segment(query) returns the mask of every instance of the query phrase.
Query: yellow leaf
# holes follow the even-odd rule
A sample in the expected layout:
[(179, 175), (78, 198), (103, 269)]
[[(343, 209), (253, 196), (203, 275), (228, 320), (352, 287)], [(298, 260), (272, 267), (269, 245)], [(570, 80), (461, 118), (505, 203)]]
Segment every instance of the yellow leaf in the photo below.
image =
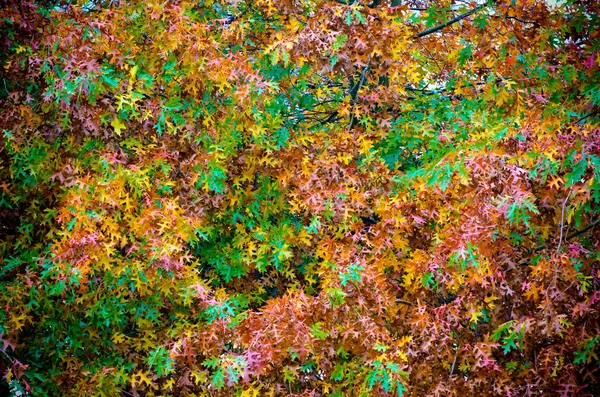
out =
[(193, 372), (191, 374), (194, 379), (194, 383), (197, 385), (201, 383), (205, 383), (207, 379), (206, 375), (205, 373)]
[(371, 140), (364, 138), (359, 140), (360, 142), (360, 150), (359, 150), (361, 154), (365, 154), (369, 153), (373, 145), (371, 141)]
[(254, 386), (254, 384), (247, 389), (243, 390), (240, 396), (241, 397), (255, 397), (259, 396), (259, 393), (262, 386), (259, 383), (258, 387)]
[(113, 335), (112, 340), (115, 343), (122, 343), (125, 339), (126, 337), (127, 336), (119, 332), (118, 332)]
[(283, 248), (279, 251), (278, 255), (278, 259), (281, 261), (283, 261), (292, 257), (293, 257), (293, 253), (289, 250), (288, 251), (289, 246), (288, 244), (284, 244)]
[[(139, 371), (139, 372), (132, 374), (131, 383), (134, 388), (136, 384), (141, 385), (143, 381), (148, 386), (152, 385), (152, 380), (149, 378), (150, 372)], [(139, 376), (139, 381), (135, 379)]]
[(464, 363), (460, 365), (459, 368), (460, 371), (466, 373), (470, 368), (470, 366), (466, 363)]
[(312, 238), (310, 234), (309, 234), (303, 227), (298, 234), (298, 238), (302, 243), (308, 245), (306, 246), (310, 246), (312, 242)]
[(112, 121), (111, 124), (111, 125), (114, 129), (115, 133), (119, 136), (121, 135), (121, 130), (127, 129), (126, 128), (125, 124), (122, 123), (120, 119), (115, 117)]
[(411, 271), (407, 271), (405, 275), (403, 277), (403, 286), (407, 288), (411, 286), (413, 284), (414, 278), (414, 273)]
[(552, 177), (551, 175), (549, 180), (548, 178), (547, 184), (549, 187), (553, 187), (558, 190), (564, 183), (564, 181), (560, 176), (556, 175), (557, 176), (552, 175)]
[(11, 322), (12, 324), (12, 328), (15, 330), (20, 330), (25, 324), (27, 322), (31, 323), (33, 318), (30, 316), (24, 313), (17, 315), (13, 312), (11, 312), (10, 317)]
[(136, 76), (138, 69), (138, 65), (135, 65), (135, 66), (131, 68), (130, 73), (130, 75), (132, 79)]
[(470, 320), (472, 323), (476, 323), (479, 317), (483, 317), (483, 315), (481, 311), (472, 311)]
[(511, 89), (515, 84), (516, 86), (516, 82), (513, 80), (505, 80), (505, 84), (508, 89)]
[(165, 382), (164, 389), (171, 389), (175, 383), (175, 379), (171, 378)]
[(496, 103), (498, 106), (502, 106), (502, 104), (506, 103), (510, 96), (506, 90), (503, 89), (496, 95), (495, 100), (496, 98)]
[(406, 335), (402, 337), (397, 343), (398, 346), (402, 346), (412, 341), (412, 336), (408, 335)]

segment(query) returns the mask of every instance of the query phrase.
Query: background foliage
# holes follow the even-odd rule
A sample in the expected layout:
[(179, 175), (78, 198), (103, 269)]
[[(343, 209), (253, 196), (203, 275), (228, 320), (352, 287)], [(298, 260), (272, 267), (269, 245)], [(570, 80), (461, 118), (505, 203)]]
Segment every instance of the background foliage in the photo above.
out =
[(0, 370), (12, 395), (56, 396), (189, 395), (203, 396), (540, 395), (584, 396), (599, 393), (600, 308), (600, 137), (599, 6), (593, 1), (400, 1), (245, 0), (15, 1), (0, 0)]

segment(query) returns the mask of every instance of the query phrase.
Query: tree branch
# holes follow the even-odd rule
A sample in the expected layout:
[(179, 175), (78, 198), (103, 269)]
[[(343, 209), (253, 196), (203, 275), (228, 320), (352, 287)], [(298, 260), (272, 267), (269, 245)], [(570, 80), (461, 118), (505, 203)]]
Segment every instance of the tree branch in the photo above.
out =
[(580, 230), (574, 232), (567, 236), (566, 239), (567, 241), (572, 239), (588, 231), (600, 223), (600, 219), (598, 219), (596, 220), (587, 226)]
[(480, 5), (464, 13), (459, 15), (452, 19), (451, 19), (444, 23), (428, 29), (422, 31), (415, 36), (416, 38), (420, 38), (434, 33), (439, 31), (459, 21), (488, 6), (487, 2)]
[(440, 94), (446, 92), (447, 90), (446, 88), (442, 88), (434, 90), (420, 89), (411, 86), (407, 86), (404, 88), (408, 91), (413, 92), (418, 92), (423, 94), (424, 95), (431, 95)]
[(370, 66), (370, 59), (368, 65), (364, 68), (361, 74), (359, 82), (352, 88), (350, 93), (352, 100), (352, 113), (350, 123), (348, 127), (350, 130), (354, 125), (355, 118), (354, 111), (357, 101), (359, 92), (364, 82), (366, 74), (369, 70)]
[(344, 5), (351, 5), (355, 4), (355, 1), (357, 0), (333, 0), (337, 3)]
[[(347, 5), (353, 5), (357, 3), (357, 0), (332, 0), (338, 4)], [(376, 8), (382, 4), (383, 0), (374, 0), (364, 6), (371, 8)], [(408, 10), (415, 11), (426, 11), (430, 8), (417, 7), (409, 7)], [(396, 7), (401, 4), (401, 0), (390, 0), (390, 7)]]
[(454, 370), (455, 366), (457, 360), (458, 350), (457, 350), (454, 356), (454, 359), (450, 370), (449, 375), (453, 375)]
[(538, 27), (540, 26), (539, 23), (538, 23), (534, 21), (529, 21), (523, 20), (515, 16), (510, 16), (506, 15), (505, 18), (515, 20), (523, 24), (530, 24)]
[(572, 191), (572, 186), (569, 190), (568, 194), (564, 201), (562, 205), (561, 220), (559, 227), (560, 227), (560, 234), (559, 241), (557, 249), (557, 251), (560, 251), (563, 239), (564, 220), (565, 208), (567, 203), (571, 195)]
[(396, 303), (398, 303), (410, 306), (414, 306), (414, 304), (413, 303), (402, 299), (396, 298)]
[[(570, 234), (566, 236), (565, 241), (568, 241), (590, 230), (600, 223), (600, 218), (589, 224), (585, 227)], [(528, 250), (527, 254), (531, 254), (539, 251), (547, 247), (545, 243), (537, 246), (532, 249)], [(527, 260), (517, 264), (516, 267), (528, 266), (531, 264), (529, 260)], [(512, 269), (504, 269), (507, 271)]]

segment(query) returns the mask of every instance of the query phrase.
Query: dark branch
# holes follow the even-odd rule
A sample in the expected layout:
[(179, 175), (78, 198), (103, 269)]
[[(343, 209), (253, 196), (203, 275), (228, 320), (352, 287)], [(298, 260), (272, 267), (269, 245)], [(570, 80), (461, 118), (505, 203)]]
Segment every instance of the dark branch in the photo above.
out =
[(446, 88), (442, 88), (434, 90), (421, 89), (415, 88), (411, 86), (409, 86), (405, 87), (406, 90), (412, 92), (419, 92), (425, 95), (433, 95), (443, 93), (447, 91), (447, 89)]
[(534, 21), (529, 21), (523, 20), (515, 16), (505, 16), (505, 18), (515, 20), (523, 24), (530, 24), (539, 27), (540, 25), (540, 24)]
[(572, 239), (590, 230), (598, 224), (600, 223), (600, 219), (597, 219), (597, 220), (593, 222), (587, 226), (580, 230), (574, 232), (567, 236), (566, 239), (567, 241)]
[(369, 71), (370, 65), (369, 63), (363, 70), (361, 74), (359, 82), (352, 88), (350, 93), (352, 100), (352, 113), (350, 123), (348, 128), (350, 129), (354, 126), (355, 118), (354, 113), (354, 109), (357, 103), (359, 91), (364, 83), (365, 78), (366, 74)]
[[(366, 4), (366, 7), (372, 8), (376, 8), (382, 4), (383, 0), (374, 0), (370, 3)], [(357, 0), (332, 0), (338, 3), (344, 5), (353, 5), (357, 3)], [(426, 11), (430, 8), (415, 7), (410, 7), (409, 10), (414, 11)], [(392, 7), (396, 7), (400, 5), (402, 1), (398, 0), (391, 0), (390, 5)]]
[(464, 13), (459, 15), (452, 19), (451, 19), (444, 23), (431, 28), (425, 30), (419, 33), (414, 37), (419, 38), (432, 34), (439, 31), (459, 21), (488, 6), (487, 2), (480, 5)]

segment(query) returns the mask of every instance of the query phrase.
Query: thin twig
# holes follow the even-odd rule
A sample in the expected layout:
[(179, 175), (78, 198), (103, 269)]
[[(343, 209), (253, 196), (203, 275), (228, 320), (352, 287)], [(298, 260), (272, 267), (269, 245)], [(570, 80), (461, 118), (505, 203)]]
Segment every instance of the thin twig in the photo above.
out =
[(453, 362), (450, 370), (449, 375), (452, 375), (454, 371), (455, 365), (457, 360), (458, 350), (457, 350), (455, 354)]
[(596, 113), (592, 111), (592, 112), (589, 113), (583, 116), (576, 121), (575, 124), (578, 124), (587, 118), (595, 114)]
[(560, 229), (560, 234), (558, 246), (557, 248), (557, 252), (559, 252), (562, 244), (563, 235), (564, 223), (564, 217), (566, 204), (568, 201), (572, 192), (572, 186), (569, 190), (569, 191), (567, 196), (563, 202), (562, 207), (561, 217), (561, 221), (559, 225)]
[(13, 364), (15, 363), (15, 359), (8, 354), (5, 350), (0, 349), (0, 353), (1, 352), (7, 357), (9, 361)]

